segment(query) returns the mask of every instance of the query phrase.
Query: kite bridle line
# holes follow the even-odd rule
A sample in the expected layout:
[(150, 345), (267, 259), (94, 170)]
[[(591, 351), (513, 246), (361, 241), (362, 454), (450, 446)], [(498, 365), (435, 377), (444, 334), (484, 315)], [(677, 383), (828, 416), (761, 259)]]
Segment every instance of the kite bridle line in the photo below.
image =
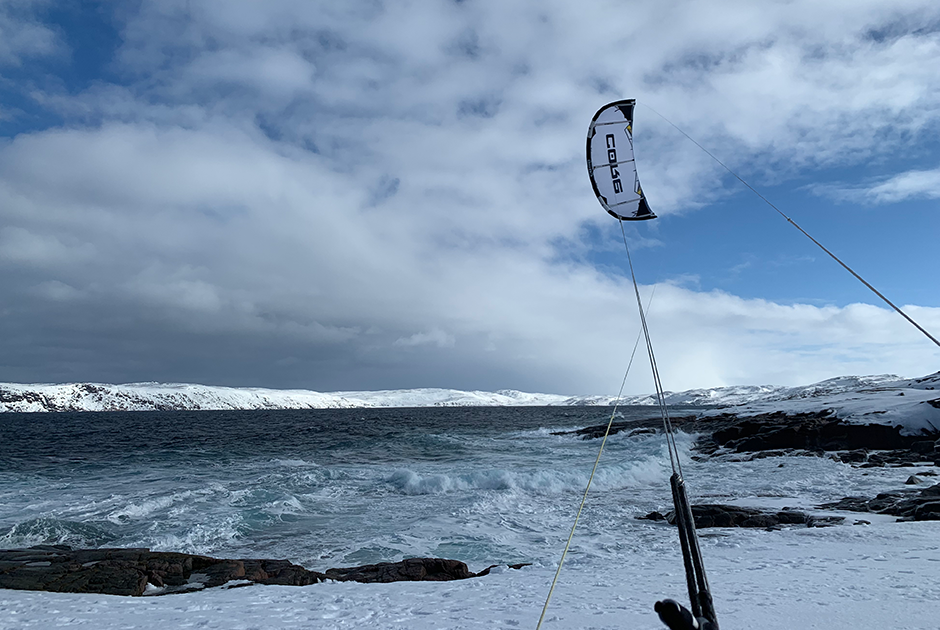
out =
[(858, 280), (940, 348), (940, 341), (931, 334), (900, 308), (891, 301), (844, 262), (807, 232), (792, 219), (778, 208), (769, 200), (712, 153), (693, 138), (686, 132), (649, 105), (641, 103), (670, 125), (709, 156), (735, 178), (756, 195), (788, 222), (792, 225)]

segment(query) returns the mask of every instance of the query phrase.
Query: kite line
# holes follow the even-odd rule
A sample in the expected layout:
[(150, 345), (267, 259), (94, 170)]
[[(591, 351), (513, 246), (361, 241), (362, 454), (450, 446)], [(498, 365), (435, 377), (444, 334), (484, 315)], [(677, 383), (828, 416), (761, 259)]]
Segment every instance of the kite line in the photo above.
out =
[(675, 129), (704, 152), (728, 172), (810, 240), (887, 304), (940, 348), (940, 341), (931, 334), (860, 275), (807, 232), (792, 219), (712, 153), (693, 138), (686, 132), (646, 103), (642, 104), (652, 111)]

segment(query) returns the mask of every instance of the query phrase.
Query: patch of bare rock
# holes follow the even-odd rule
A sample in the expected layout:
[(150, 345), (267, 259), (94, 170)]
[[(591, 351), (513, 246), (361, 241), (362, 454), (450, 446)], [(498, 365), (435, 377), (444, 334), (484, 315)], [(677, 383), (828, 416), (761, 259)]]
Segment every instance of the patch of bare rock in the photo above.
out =
[[(718, 504), (701, 504), (691, 506), (694, 523), (697, 529), (716, 527), (744, 527), (776, 529), (788, 525), (803, 525), (809, 527), (821, 527), (835, 525), (844, 521), (844, 517), (816, 516), (788, 508), (780, 511), (764, 510), (755, 508)], [(636, 517), (640, 520), (664, 521), (675, 525), (675, 512), (671, 511), (664, 515), (655, 511), (643, 516)]]
[(330, 569), (323, 573), (309, 570), (285, 560), (255, 559), (220, 559), (197, 555), (169, 552), (155, 552), (148, 549), (73, 549), (64, 545), (42, 545), (24, 549), (0, 550), (0, 588), (79, 593), (94, 593), (137, 596), (169, 594), (225, 585), (240, 586), (254, 583), (304, 586), (328, 580), (370, 583), (404, 581), (445, 581), (485, 576), (493, 566), (473, 574), (462, 561), (436, 558), (410, 558), (399, 562)]
[[(690, 416), (670, 419), (676, 429), (699, 435), (695, 448), (699, 456), (739, 454), (751, 459), (787, 455), (831, 456), (841, 461), (861, 467), (911, 466), (918, 462), (929, 462), (940, 466), (940, 434), (903, 435), (900, 427), (876, 424), (865, 425), (848, 423), (837, 417), (829, 409), (816, 412), (788, 414), (783, 411), (742, 417), (729, 413), (710, 416)], [(662, 422), (658, 417), (645, 420), (612, 423), (610, 435), (625, 432), (627, 436), (636, 436), (659, 432)], [(587, 440), (604, 436), (607, 425), (596, 425), (572, 431), (558, 432), (557, 435), (577, 435)]]
[(877, 494), (875, 498), (869, 499), (862, 497), (846, 497), (839, 501), (818, 506), (821, 509), (832, 509), (859, 512), (865, 512), (897, 516), (899, 521), (915, 521), (940, 520), (940, 483), (920, 490), (912, 489), (904, 489)]
[[(881, 467), (910, 467), (922, 464), (940, 465), (940, 434), (924, 432), (920, 435), (904, 435), (901, 426), (848, 424), (828, 410), (815, 412), (788, 414), (783, 411), (744, 417), (729, 414), (672, 418), (671, 422), (679, 430), (698, 435), (695, 458), (728, 457), (747, 460), (783, 456), (827, 456), (860, 468)], [(833, 525), (844, 521), (843, 517), (815, 515), (792, 509), (777, 511), (718, 504), (692, 505), (693, 517), (697, 528), (722, 527), (749, 527), (772, 528), (803, 525), (813, 527)], [(817, 508), (896, 515), (899, 520), (940, 520), (940, 484), (922, 490), (906, 489), (883, 493), (874, 498), (850, 497)], [(629, 437), (657, 433), (663, 424), (658, 417), (646, 420), (612, 423), (610, 434), (624, 433)], [(585, 440), (604, 436), (608, 425), (598, 425), (558, 434), (578, 435)], [(673, 522), (673, 513), (652, 512), (638, 519)], [(921, 485), (925, 478), (937, 474), (926, 470), (910, 477), (906, 484)]]

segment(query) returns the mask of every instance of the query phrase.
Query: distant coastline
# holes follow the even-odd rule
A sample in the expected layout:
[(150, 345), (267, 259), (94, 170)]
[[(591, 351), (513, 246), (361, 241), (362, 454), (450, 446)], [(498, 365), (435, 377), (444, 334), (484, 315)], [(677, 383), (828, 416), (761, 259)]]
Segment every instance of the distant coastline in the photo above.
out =
[[(320, 392), (309, 390), (286, 390), (255, 388), (238, 388), (189, 384), (139, 383), (125, 384), (74, 383), (64, 384), (22, 384), (0, 383), (0, 412), (35, 412), (305, 409), (459, 406), (609, 406), (618, 403), (616, 396), (571, 396), (503, 390), (492, 392), (435, 388), (371, 391)], [(839, 377), (804, 386), (790, 387), (760, 385), (720, 387), (666, 393), (666, 403), (672, 406), (734, 407), (734, 414), (745, 415), (781, 411), (796, 413), (832, 409), (839, 416), (858, 423), (901, 424), (911, 428), (940, 428), (940, 391), (940, 372), (923, 378), (905, 379), (892, 375)], [(622, 405), (656, 405), (655, 396), (646, 394), (624, 396), (618, 402)]]

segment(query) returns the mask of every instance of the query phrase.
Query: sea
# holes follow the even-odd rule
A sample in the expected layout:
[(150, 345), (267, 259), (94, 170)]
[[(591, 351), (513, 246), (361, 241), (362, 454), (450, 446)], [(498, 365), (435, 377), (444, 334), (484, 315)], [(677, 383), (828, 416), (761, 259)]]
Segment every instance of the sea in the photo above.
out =
[[(444, 586), (348, 585), (244, 588), (231, 605), (276, 593), (299, 607), (290, 618), (319, 627), (363, 627), (341, 617), (371, 609), (369, 627), (478, 627), (438, 615), (471, 606), (480, 626), (535, 626), (602, 441), (557, 433), (608, 422), (610, 407), (433, 407), (322, 410), (96, 412), (0, 414), (0, 549), (62, 543), (76, 547), (141, 547), (222, 557), (287, 559), (316, 571), (417, 557), (442, 557), (465, 561), (473, 572), (491, 565), (531, 564), (520, 570), (502, 569), (485, 578)], [(845, 588), (832, 597), (874, 596), (882, 611), (897, 596), (905, 606), (911, 597), (933, 608), (923, 619), (940, 620), (940, 528), (935, 524), (898, 524), (889, 519), (845, 513), (845, 524), (827, 529), (701, 530), (702, 547), (718, 607), (743, 622), (756, 623), (752, 606), (826, 605), (826, 590)], [(671, 466), (663, 435), (623, 432), (608, 439), (562, 574), (552, 627), (659, 627), (651, 606), (659, 595), (683, 599), (684, 581), (675, 530), (668, 525), (635, 517), (672, 508), (668, 482)], [(822, 502), (902, 488), (908, 469), (859, 469), (825, 457), (699, 458), (692, 449), (696, 436), (679, 434), (680, 459), (693, 502), (729, 503), (759, 507), (812, 509)], [(58, 606), (99, 611), (85, 618), (74, 610), (64, 616), (78, 625), (109, 627), (91, 596), (0, 593), (0, 614), (1, 628), (42, 627), (51, 597)], [(229, 613), (215, 615), (204, 605), (226, 595), (205, 592), (151, 599), (185, 602), (204, 613), (207, 627), (232, 627)], [(852, 590), (834, 567), (852, 568), (860, 575), (889, 568), (909, 589), (880, 583)], [(616, 410), (617, 421), (643, 420), (659, 415), (654, 407), (627, 407)], [(584, 606), (599, 593), (610, 602), (585, 626)], [(324, 612), (322, 597), (345, 588), (332, 618)], [(389, 587), (405, 589), (382, 604), (364, 604)], [(789, 570), (794, 580), (788, 601), (778, 580)], [(113, 627), (132, 627), (123, 608), (114, 612)], [(404, 602), (422, 602), (438, 612), (428, 618)], [(896, 549), (895, 566), (878, 564), (885, 549)], [(172, 614), (155, 606), (152, 619), (171, 624)], [(637, 614), (641, 625), (625, 626), (619, 620)], [(673, 416), (699, 412), (701, 408), (671, 409)], [(760, 593), (759, 584), (774, 584), (773, 593)], [(277, 626), (294, 627), (279, 615)], [(832, 618), (825, 627), (844, 627)]]

